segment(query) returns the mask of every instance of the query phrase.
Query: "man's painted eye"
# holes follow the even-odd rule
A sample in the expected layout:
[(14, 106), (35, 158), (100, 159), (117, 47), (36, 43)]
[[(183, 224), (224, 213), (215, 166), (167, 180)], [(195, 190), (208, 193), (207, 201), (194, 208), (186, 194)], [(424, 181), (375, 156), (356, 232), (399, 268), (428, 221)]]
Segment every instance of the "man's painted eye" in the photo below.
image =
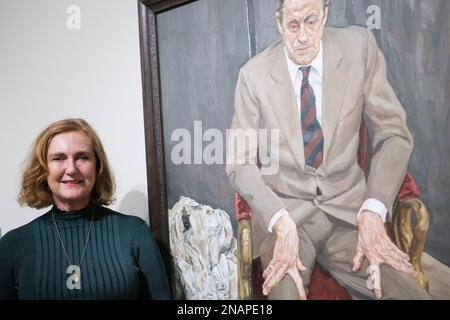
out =
[(315, 17), (314, 18), (310, 18), (305, 21), (306, 25), (309, 27), (315, 28), (316, 27), (319, 25), (319, 19)]
[(290, 23), (288, 27), (289, 31), (292, 32), (297, 32), (299, 29), (299, 24), (297, 23)]

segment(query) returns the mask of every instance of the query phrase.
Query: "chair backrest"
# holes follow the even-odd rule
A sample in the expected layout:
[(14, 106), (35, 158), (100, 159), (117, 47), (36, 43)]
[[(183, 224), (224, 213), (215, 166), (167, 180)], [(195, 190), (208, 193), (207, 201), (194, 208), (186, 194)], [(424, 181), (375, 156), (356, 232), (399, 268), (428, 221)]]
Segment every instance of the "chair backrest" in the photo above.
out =
[(364, 119), (362, 119), (360, 129), (359, 137), (360, 141), (359, 140), (358, 159), (358, 163), (363, 171), (365, 172), (366, 178), (368, 174), (370, 169), (370, 167), (371, 151), (369, 139), (367, 132), (367, 128)]

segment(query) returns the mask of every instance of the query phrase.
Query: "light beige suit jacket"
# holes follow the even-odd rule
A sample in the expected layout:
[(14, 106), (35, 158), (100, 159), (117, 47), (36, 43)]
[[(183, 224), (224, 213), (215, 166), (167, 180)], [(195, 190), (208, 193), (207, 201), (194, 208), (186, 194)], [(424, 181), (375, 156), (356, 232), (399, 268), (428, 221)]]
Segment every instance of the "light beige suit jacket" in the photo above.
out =
[[(289, 74), (282, 42), (277, 42), (252, 59), (241, 69), (236, 87), (235, 108), (231, 129), (280, 129), (279, 148), (271, 148), (271, 142), (258, 141), (257, 147), (250, 147), (237, 154), (238, 160), (230, 158), (233, 140), (228, 141), (227, 173), (232, 186), (248, 203), (255, 212), (253, 223), (255, 245), (257, 249), (267, 234), (268, 226), (273, 215), (282, 208), (287, 209), (296, 223), (302, 223), (316, 207), (342, 221), (355, 225), (357, 212), (365, 199), (375, 198), (383, 202), (391, 213), (395, 198), (404, 179), (413, 145), (411, 134), (408, 130), (404, 111), (387, 79), (385, 60), (371, 32), (359, 27), (350, 27), (342, 29), (326, 28), (323, 37), (324, 63), (323, 83), (322, 126), (324, 137), (324, 157), (322, 165), (316, 170), (305, 165), (300, 116), (295, 99), (295, 94)], [(373, 148), (371, 168), (367, 182), (357, 162), (360, 123), (362, 114), (367, 125)], [(274, 162), (279, 154), (278, 170), (276, 174), (263, 176), (257, 166), (258, 151), (271, 157)]]

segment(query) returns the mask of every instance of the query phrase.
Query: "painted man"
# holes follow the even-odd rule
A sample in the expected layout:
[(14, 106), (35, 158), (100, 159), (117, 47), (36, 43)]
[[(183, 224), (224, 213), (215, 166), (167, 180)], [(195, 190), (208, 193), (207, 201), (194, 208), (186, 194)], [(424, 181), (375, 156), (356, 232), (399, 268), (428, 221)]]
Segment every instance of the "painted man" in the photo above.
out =
[[(325, 268), (346, 288), (353, 298), (429, 299), (429, 294), (414, 281), (417, 274), (410, 262), (408, 255), (400, 251), (388, 237), (384, 223), (391, 215), (394, 201), (404, 179), (413, 146), (412, 138), (407, 126), (405, 113), (387, 79), (386, 63), (371, 32), (361, 27), (326, 28), (329, 0), (283, 0), (277, 13), (277, 25), (282, 38), (250, 61), (241, 69), (236, 89), (235, 112), (231, 128), (238, 138), (250, 130), (279, 130), (278, 147), (258, 141), (234, 153), (235, 159), (228, 160), (227, 173), (232, 185), (254, 210), (254, 250), (261, 259), (264, 270), (263, 292), (271, 299), (306, 299), (311, 273), (316, 261)], [(373, 155), (367, 180), (357, 161), (361, 118), (364, 118), (372, 141)], [(264, 175), (256, 163), (265, 155), (270, 156), (278, 168), (276, 174)]]

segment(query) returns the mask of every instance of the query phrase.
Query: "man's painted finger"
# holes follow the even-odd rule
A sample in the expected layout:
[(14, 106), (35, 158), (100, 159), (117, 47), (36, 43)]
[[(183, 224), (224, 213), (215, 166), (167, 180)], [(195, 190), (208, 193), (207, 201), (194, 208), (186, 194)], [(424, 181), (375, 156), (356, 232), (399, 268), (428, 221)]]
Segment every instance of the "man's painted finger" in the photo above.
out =
[(402, 256), (404, 260), (410, 261), (411, 260), (410, 256), (406, 253), (397, 248), (396, 248), (401, 256)]
[(303, 264), (300, 259), (297, 259), (297, 267), (299, 271), (304, 272), (308, 269), (303, 265)]
[(365, 256), (364, 253), (358, 251), (355, 255), (353, 259), (353, 264), (352, 271), (355, 272), (359, 271), (360, 269)]
[(266, 278), (267, 278), (267, 277), (272, 271), (274, 267), (273, 264), (273, 260), (265, 270), (263, 273), (263, 277)]
[(405, 262), (401, 263), (400, 270), (401, 271), (415, 278), (416, 277), (418, 276), (418, 273), (412, 265), (408, 262), (404, 261)]
[(385, 262), (392, 267), (397, 270), (405, 273), (413, 277), (417, 277), (418, 273), (409, 261), (403, 259), (399, 256), (398, 255), (395, 259), (391, 257)]
[(399, 256), (403, 259), (409, 261), (410, 261), (410, 256), (406, 253), (401, 250), (396, 246), (392, 243), (391, 251), (393, 251), (395, 256)]
[(263, 274), (263, 277), (266, 278), (272, 273), (275, 274), (279, 268), (283, 265), (283, 262), (280, 261), (274, 258), (274, 260), (273, 258), (269, 264), (269, 265), (266, 269)]
[[(270, 274), (266, 280), (267, 284), (265, 287), (265, 291), (263, 289), (263, 294), (268, 295), (275, 286), (279, 283), (281, 279), (279, 276), (272, 274)], [(264, 293), (264, 292), (268, 292), (266, 293)]]
[(263, 295), (267, 296), (270, 293), (271, 289), (269, 286), (269, 279), (267, 278), (263, 284)]
[(267, 296), (270, 292), (272, 288), (271, 283), (275, 273), (272, 270), (272, 272), (268, 274), (265, 278), (265, 280), (263, 284), (263, 294)]
[(377, 299), (382, 299), (382, 290), (380, 289), (374, 289), (374, 293)]
[(293, 270), (289, 272), (289, 274), (292, 278), (297, 287), (299, 294), (299, 299), (302, 300), (306, 300), (306, 294), (304, 289), (303, 282), (300, 275), (297, 270)]
[(264, 295), (268, 295), (274, 286), (275, 286), (279, 283), (286, 273), (287, 267), (285, 264), (276, 264), (276, 265), (272, 271), (272, 272), (268, 274), (263, 285), (263, 293)]

